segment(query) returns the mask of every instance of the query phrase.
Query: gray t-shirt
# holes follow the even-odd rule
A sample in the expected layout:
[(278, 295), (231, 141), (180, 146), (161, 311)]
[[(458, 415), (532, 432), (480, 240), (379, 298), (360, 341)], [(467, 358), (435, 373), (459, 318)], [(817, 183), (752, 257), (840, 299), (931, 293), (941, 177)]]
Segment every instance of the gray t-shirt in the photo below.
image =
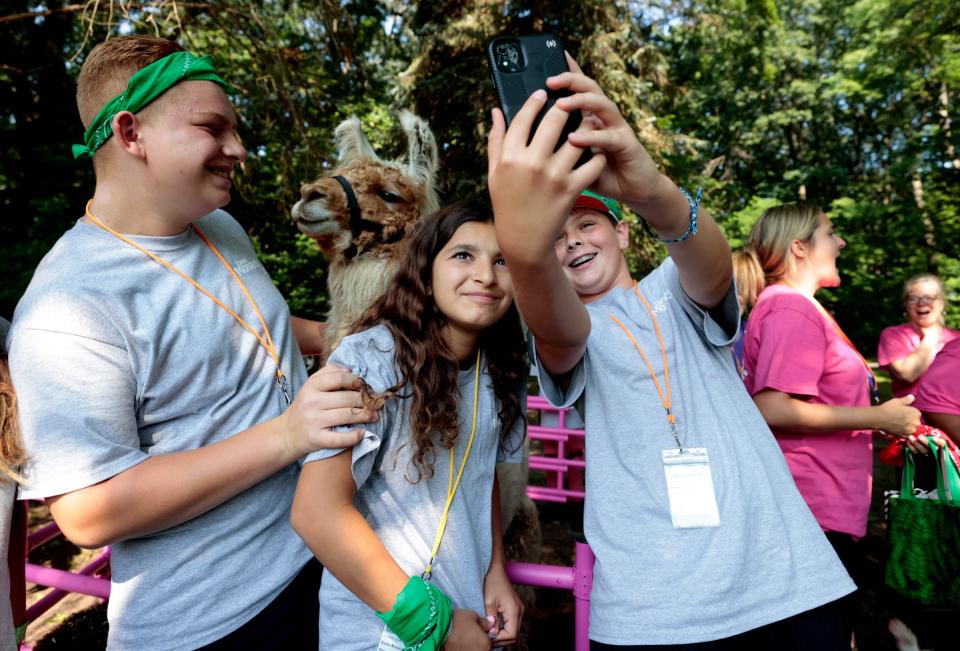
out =
[[(396, 396), (383, 407), (378, 422), (368, 425), (363, 440), (352, 449), (352, 471), (358, 490), (353, 501), (399, 566), (410, 575), (420, 575), (425, 569), (446, 501), (449, 472), (449, 454), (438, 445), (433, 477), (412, 484), (407, 478), (417, 478), (411, 459), (409, 412), (411, 400)], [(433, 569), (432, 582), (451, 598), (455, 608), (471, 609), (484, 614), (483, 583), (491, 558), (491, 503), (496, 461), (519, 462), (522, 458), (523, 419), (519, 418), (507, 443), (501, 445), (498, 407), (483, 357), (481, 363), (476, 434)], [(369, 651), (376, 648), (385, 628), (374, 612), (325, 569), (320, 590), (320, 648), (341, 651)], [(330, 363), (346, 368), (365, 380), (373, 391), (382, 392), (400, 380), (394, 361), (394, 341), (388, 329), (381, 325), (345, 338), (331, 356)], [(449, 389), (460, 393), (459, 408), (460, 433), (454, 445), (455, 467), (459, 469), (468, 441), (472, 419), (475, 367), (459, 373), (458, 387)], [(307, 456), (307, 462), (334, 456), (338, 450), (322, 450)]]
[[(19, 393), (23, 434), (30, 456), (20, 498), (39, 498), (73, 491), (104, 481), (155, 455), (198, 448), (221, 440), (282, 413), (286, 406), (276, 382), (276, 365), (255, 338), (217, 305), (178, 276), (98, 227), (79, 220), (44, 257), (14, 315), (10, 367)], [(236, 629), (263, 609), (310, 559), (310, 553), (289, 525), (289, 512), (298, 472), (296, 463), (200, 516), (165, 530), (115, 543), (111, 550), (112, 590), (108, 608), (110, 649), (190, 649), (213, 641)], [(259, 261), (242, 227), (225, 212), (217, 210), (197, 222), (250, 289), (269, 327), (294, 396), (305, 379), (305, 370), (290, 325), (288, 307)], [(191, 276), (259, 331), (259, 320), (233, 278), (191, 228), (176, 236), (131, 238)]]
[(797, 491), (778, 445), (736, 373), (727, 347), (737, 330), (737, 308), (732, 285), (717, 321), (683, 293), (675, 264), (669, 258), (638, 284), (658, 319), (667, 351), (673, 404), (684, 446), (707, 448), (720, 518), (719, 527), (677, 529), (672, 526), (661, 451), (676, 448), (660, 399), (648, 369), (633, 344), (608, 314), (613, 313), (634, 334), (664, 387), (663, 365), (656, 334), (648, 313), (632, 289), (617, 288), (587, 307), (592, 327), (584, 357), (573, 372), (568, 390), (564, 394), (544, 370), (540, 370), (541, 387), (553, 405), (578, 406), (586, 421), (586, 473), (585, 534), (597, 559), (591, 596), (590, 639), (614, 645), (683, 644), (724, 638), (792, 616), (843, 596), (856, 589)]

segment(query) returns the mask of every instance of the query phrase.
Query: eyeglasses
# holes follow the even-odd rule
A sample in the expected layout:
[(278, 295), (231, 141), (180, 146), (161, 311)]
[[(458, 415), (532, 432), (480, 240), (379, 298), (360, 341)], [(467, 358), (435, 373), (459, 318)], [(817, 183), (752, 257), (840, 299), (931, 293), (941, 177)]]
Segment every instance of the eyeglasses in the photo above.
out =
[(934, 303), (939, 300), (939, 296), (924, 296), (910, 295), (905, 298), (905, 303), (911, 305), (919, 304), (921, 303), (926, 304), (930, 304)]

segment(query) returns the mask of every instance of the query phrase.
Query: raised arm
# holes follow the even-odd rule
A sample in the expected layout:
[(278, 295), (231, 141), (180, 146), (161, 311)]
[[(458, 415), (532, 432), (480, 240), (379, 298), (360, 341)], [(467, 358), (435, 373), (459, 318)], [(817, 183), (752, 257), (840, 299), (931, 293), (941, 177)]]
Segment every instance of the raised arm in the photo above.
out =
[(488, 141), (488, 180), (498, 240), (511, 273), (518, 308), (536, 339), (537, 350), (546, 369), (552, 374), (562, 374), (573, 368), (582, 356), (590, 329), (590, 321), (585, 309), (557, 259), (554, 246), (578, 194), (597, 177), (604, 164), (604, 156), (598, 155), (576, 170), (572, 169), (583, 150), (567, 142), (555, 154), (553, 150), (568, 116), (564, 110), (554, 107), (543, 118), (531, 142), (527, 144), (531, 126), (546, 100), (546, 92), (538, 91), (532, 95), (507, 129), (502, 113), (496, 108), (493, 112), (493, 124)]
[[(570, 142), (580, 147), (590, 147), (605, 154), (606, 165), (591, 189), (625, 203), (654, 229), (662, 240), (678, 239), (686, 233), (691, 222), (691, 205), (674, 182), (662, 174), (616, 106), (603, 92), (595, 81), (583, 75), (576, 63), (569, 59), (571, 71), (549, 79), (547, 85), (556, 90), (566, 88), (574, 94), (558, 100), (557, 105), (566, 110), (578, 109), (591, 116), (597, 128), (590, 130), (579, 130), (569, 135)], [(667, 247), (678, 268), (682, 287), (689, 297), (706, 309), (717, 306), (724, 298), (732, 282), (732, 266), (729, 246), (710, 214), (700, 206), (697, 215), (697, 232), (676, 243), (667, 243)]]
[(80, 546), (95, 548), (117, 541), (166, 529), (203, 514), (316, 449), (351, 446), (359, 440), (361, 431), (333, 432), (330, 427), (371, 422), (377, 415), (361, 408), (360, 393), (354, 389), (355, 376), (340, 369), (329, 367), (318, 372), (307, 381), (289, 409), (284, 414), (211, 445), (196, 449), (153, 456), (98, 484), (47, 499), (52, 515), (68, 539)]

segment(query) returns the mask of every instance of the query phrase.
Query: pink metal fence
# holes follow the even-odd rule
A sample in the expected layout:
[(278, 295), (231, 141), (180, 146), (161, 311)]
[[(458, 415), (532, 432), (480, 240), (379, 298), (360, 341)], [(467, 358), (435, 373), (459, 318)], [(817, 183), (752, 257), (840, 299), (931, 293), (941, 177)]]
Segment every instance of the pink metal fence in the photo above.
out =
[(592, 584), (594, 561), (594, 556), (588, 545), (577, 541), (575, 545), (575, 558), (573, 567), (513, 562), (507, 562), (507, 575), (514, 584), (569, 590), (573, 592), (575, 602), (575, 632), (574, 647), (575, 651), (588, 651), (589, 647), (588, 629), (589, 623), (590, 592)]
[[(109, 568), (110, 548), (105, 547), (86, 565), (75, 573), (34, 564), (25, 559), (25, 581), (53, 589), (26, 610), (25, 621), (29, 623), (34, 621), (70, 593), (79, 593), (93, 596), (103, 600), (108, 599), (110, 590)], [(26, 553), (63, 534), (54, 521), (27, 535)], [(20, 651), (29, 651), (33, 648), (25, 643), (20, 645)]]
[(580, 427), (570, 427), (567, 422), (576, 416), (568, 409), (555, 407), (539, 396), (531, 396), (528, 400), (528, 410), (540, 411), (539, 424), (531, 424), (528, 428), (528, 435), (531, 441), (540, 441), (541, 450), (530, 456), (529, 469), (544, 471), (546, 475), (546, 486), (530, 485), (527, 489), (528, 496), (534, 500), (563, 503), (573, 500), (581, 502), (584, 498), (584, 477), (585, 461), (584, 430)]
[[(528, 399), (528, 410), (540, 411), (539, 422), (528, 426), (528, 435), (531, 441), (540, 441), (540, 449), (530, 455), (529, 469), (545, 471), (546, 486), (528, 485), (527, 495), (534, 500), (558, 503), (584, 500), (584, 430), (569, 423), (573, 419), (570, 410), (551, 406), (543, 397), (533, 396)], [(573, 592), (575, 607), (575, 651), (589, 651), (588, 637), (590, 597), (595, 557), (587, 544), (576, 542), (573, 567), (512, 562), (507, 563), (507, 572), (512, 582), (522, 585), (569, 590)]]

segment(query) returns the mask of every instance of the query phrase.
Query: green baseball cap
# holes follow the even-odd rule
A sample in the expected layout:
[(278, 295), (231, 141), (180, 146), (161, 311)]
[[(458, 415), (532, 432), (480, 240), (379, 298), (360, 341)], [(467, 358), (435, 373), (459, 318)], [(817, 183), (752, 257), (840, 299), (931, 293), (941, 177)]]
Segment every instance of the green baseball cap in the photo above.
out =
[(574, 208), (586, 208), (593, 209), (605, 214), (609, 217), (616, 223), (622, 220), (622, 213), (619, 204), (614, 200), (600, 195), (588, 190), (584, 190), (579, 196), (574, 204)]

